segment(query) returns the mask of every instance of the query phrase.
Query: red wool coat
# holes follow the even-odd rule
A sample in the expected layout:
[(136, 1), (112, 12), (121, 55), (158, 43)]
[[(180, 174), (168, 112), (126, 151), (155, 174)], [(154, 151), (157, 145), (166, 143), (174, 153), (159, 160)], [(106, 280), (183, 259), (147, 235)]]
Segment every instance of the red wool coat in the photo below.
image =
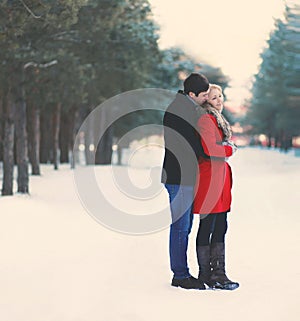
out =
[(222, 130), (218, 127), (216, 119), (212, 114), (206, 114), (201, 116), (198, 122), (201, 138), (201, 144), (203, 149), (204, 155), (199, 158), (199, 173), (195, 189), (195, 195), (193, 213), (198, 214), (207, 214), (227, 212), (230, 211), (231, 199), (232, 175), (230, 165), (226, 162), (225, 158), (231, 156), (233, 151), (231, 146), (222, 146), (223, 134)]

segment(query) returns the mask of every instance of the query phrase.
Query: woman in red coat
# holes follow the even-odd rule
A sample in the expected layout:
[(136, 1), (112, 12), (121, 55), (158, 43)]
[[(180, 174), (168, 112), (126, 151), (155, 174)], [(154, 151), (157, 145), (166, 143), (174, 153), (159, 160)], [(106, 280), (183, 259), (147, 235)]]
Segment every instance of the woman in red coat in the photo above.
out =
[(200, 220), (197, 238), (197, 256), (199, 267), (199, 281), (207, 285), (212, 288), (231, 290), (238, 288), (239, 284), (228, 279), (225, 270), (225, 236), (227, 229), (227, 214), (230, 210), (231, 202), (231, 197), (232, 177), (230, 165), (226, 161), (236, 150), (235, 145), (230, 141), (232, 132), (229, 124), (221, 113), (223, 109), (223, 96), (221, 87), (217, 85), (210, 85), (210, 90), (207, 103), (204, 107), (207, 112), (199, 118), (198, 124), (203, 152), (199, 160), (199, 175), (195, 191), (194, 208), (193, 212), (200, 215)]

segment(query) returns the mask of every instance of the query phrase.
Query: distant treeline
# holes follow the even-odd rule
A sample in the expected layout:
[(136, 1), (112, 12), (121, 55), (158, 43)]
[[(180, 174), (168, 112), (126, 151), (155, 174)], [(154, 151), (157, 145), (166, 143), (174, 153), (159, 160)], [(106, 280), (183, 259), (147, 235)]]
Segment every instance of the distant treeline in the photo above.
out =
[(249, 103), (249, 111), (244, 123), (252, 125), (251, 133), (256, 134), (265, 134), (268, 138), (268, 145), (279, 147), (284, 150), (288, 150), (292, 145), (292, 141), (294, 137), (300, 136), (300, 5), (289, 1), (289, 5), (285, 6), (285, 16), (284, 20), (276, 20), (275, 29), (271, 34), (266, 47), (261, 55), (261, 64), (258, 72), (255, 76), (252, 90), (253, 96)]
[[(181, 76), (194, 71), (200, 71), (206, 74), (210, 81), (226, 87), (228, 80), (219, 69), (192, 59), (179, 48), (173, 48), (162, 50), (158, 47), (159, 29), (153, 19), (150, 4), (144, 0), (65, 0), (57, 1), (29, 0), (23, 1), (9, 0), (0, 2), (0, 160), (3, 171), (2, 195), (11, 195), (13, 191), (13, 168), (17, 164), (17, 190), (21, 193), (29, 193), (29, 165), (31, 165), (31, 175), (40, 175), (40, 163), (53, 163), (56, 170), (60, 163), (70, 163), (74, 166), (73, 150), (74, 138), (83, 119), (97, 106), (114, 95), (134, 89), (151, 87), (175, 90), (181, 87)], [(93, 138), (86, 139), (88, 145), (85, 151), (96, 152), (96, 164), (108, 164), (111, 160), (113, 139), (124, 132), (124, 128), (128, 128), (145, 122), (144, 118), (149, 116), (152, 122), (159, 122), (162, 116), (158, 113), (142, 113), (135, 117), (127, 117), (125, 122), (118, 122), (118, 126), (112, 126), (95, 151), (90, 151), (88, 147)]]

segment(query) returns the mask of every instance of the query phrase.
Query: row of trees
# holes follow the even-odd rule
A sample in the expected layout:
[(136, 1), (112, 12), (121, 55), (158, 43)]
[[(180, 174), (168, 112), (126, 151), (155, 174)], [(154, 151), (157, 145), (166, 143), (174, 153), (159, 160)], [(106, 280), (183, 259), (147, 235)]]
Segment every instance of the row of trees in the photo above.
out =
[[(3, 174), (2, 195), (11, 195), (13, 191), (14, 166), (17, 165), (17, 179), (18, 193), (29, 193), (29, 164), (31, 164), (31, 175), (40, 175), (40, 163), (53, 163), (55, 169), (63, 162), (74, 163), (72, 153), (75, 136), (82, 121), (94, 108), (110, 97), (128, 90), (149, 87), (172, 89), (177, 90), (181, 85), (180, 75), (199, 70), (207, 74), (211, 81), (226, 87), (227, 81), (221, 70), (208, 65), (197, 63), (179, 48), (160, 50), (158, 46), (159, 30), (153, 20), (150, 6), (147, 0), (46, 0), (9, 0), (0, 2), (0, 161), (3, 165)], [(98, 164), (110, 164), (113, 139), (124, 132), (121, 127), (130, 128), (146, 122), (147, 116), (153, 122), (160, 122), (162, 116), (144, 113), (136, 117), (127, 117), (125, 122), (118, 122), (118, 126), (111, 126), (103, 138), (101, 145), (97, 149), (96, 160)], [(85, 137), (86, 151), (91, 152), (88, 147), (93, 141), (93, 137)], [(101, 122), (105, 122), (106, 115), (103, 113)]]
[(300, 25), (300, 5), (289, 1), (285, 7), (285, 18), (282, 20), (276, 20), (275, 29), (270, 35), (267, 46), (261, 55), (262, 61), (258, 72), (255, 76), (252, 91), (253, 97), (250, 102), (250, 107), (246, 117), (246, 123), (252, 125), (252, 133), (257, 134), (265, 134), (268, 138), (268, 144), (287, 150), (291, 147), (293, 138), (300, 135), (300, 63), (300, 39), (299, 35)]

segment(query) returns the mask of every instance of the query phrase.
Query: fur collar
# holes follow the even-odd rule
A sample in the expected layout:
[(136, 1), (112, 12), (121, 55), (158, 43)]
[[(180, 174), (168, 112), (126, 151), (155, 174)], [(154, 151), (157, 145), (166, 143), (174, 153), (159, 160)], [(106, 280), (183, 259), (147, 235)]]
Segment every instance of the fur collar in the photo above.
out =
[(218, 126), (222, 131), (224, 135), (224, 141), (228, 141), (231, 139), (232, 135), (232, 131), (231, 127), (229, 123), (226, 119), (218, 110), (214, 108), (210, 105), (208, 104), (203, 105), (203, 107), (206, 111), (207, 113), (212, 115), (216, 118)]

